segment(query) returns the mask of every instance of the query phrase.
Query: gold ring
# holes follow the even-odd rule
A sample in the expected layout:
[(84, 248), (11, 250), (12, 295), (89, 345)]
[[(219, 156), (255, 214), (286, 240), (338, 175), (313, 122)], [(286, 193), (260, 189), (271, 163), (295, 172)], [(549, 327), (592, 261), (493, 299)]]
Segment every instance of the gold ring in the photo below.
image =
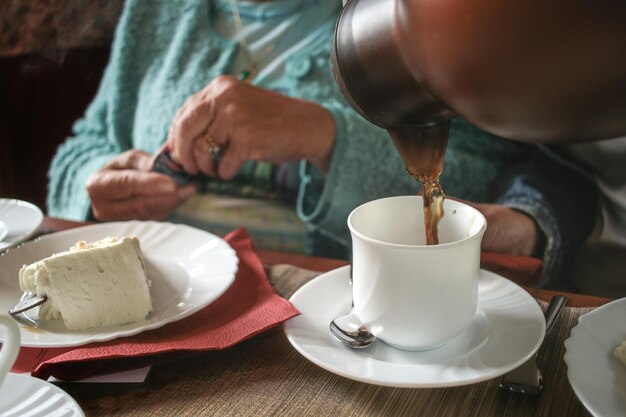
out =
[(221, 159), (223, 152), (223, 147), (215, 141), (215, 140), (207, 131), (204, 136), (204, 143), (206, 152), (209, 153), (217, 162)]

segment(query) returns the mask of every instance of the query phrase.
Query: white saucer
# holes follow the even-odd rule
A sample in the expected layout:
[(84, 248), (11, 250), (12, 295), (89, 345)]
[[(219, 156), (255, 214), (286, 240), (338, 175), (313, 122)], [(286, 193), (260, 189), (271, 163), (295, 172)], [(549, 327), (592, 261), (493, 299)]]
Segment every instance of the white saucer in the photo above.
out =
[(43, 214), (39, 208), (32, 204), (24, 201), (12, 199), (4, 199), (0, 198), (0, 222), (4, 223), (6, 234), (0, 240), (0, 252), (18, 244), (27, 239), (35, 233), (43, 221)]
[(505, 278), (481, 269), (479, 280), (479, 310), (469, 326), (459, 336), (438, 348), (427, 351), (413, 352), (398, 350), (378, 341), (369, 347), (361, 350), (353, 350), (345, 347), (333, 338), (329, 330), (330, 321), (349, 312), (351, 305), (351, 289), (349, 281), (349, 267), (342, 267), (319, 276), (299, 289), (289, 300), (302, 314), (285, 322), (284, 327), (289, 341), (303, 356), (324, 369), (353, 380), (385, 386), (426, 388), (456, 386), (480, 382), (500, 376), (522, 364), (538, 350), (545, 335), (545, 322), (543, 313), (536, 300), (520, 287)]
[(42, 417), (54, 416), (73, 417), (84, 417), (84, 413), (75, 400), (57, 386), (37, 378), (26, 375), (15, 374), (9, 373), (0, 388), (0, 415), (3, 417), (17, 417), (21, 416)]

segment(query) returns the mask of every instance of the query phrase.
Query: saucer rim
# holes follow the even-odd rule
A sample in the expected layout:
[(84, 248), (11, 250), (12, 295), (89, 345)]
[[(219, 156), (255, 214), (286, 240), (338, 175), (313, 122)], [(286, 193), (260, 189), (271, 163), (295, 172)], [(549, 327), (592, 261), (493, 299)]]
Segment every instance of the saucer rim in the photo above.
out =
[[(545, 337), (545, 320), (543, 312), (537, 300), (519, 285), (496, 273), (482, 269), (480, 269), (480, 278), (486, 279), (505, 280), (507, 285), (512, 286), (519, 297), (534, 301), (528, 304), (528, 308), (533, 310), (534, 319), (541, 328), (540, 334), (534, 344), (527, 352), (505, 366), (491, 369), (491, 372), (474, 372), (474, 377), (461, 379), (454, 379), (431, 381), (415, 381), (382, 379), (375, 376), (364, 376), (338, 369), (324, 361), (322, 357), (308, 351), (293, 333), (293, 326), (298, 326), (293, 322), (305, 316), (304, 313), (285, 322), (283, 328), (289, 342), (300, 354), (313, 363), (330, 372), (355, 381), (382, 386), (405, 388), (439, 388), (463, 386), (486, 381), (499, 377), (516, 368), (532, 357), (540, 348)], [(289, 300), (298, 309), (297, 300), (302, 294), (310, 291), (310, 287), (319, 284), (319, 280), (332, 279), (336, 280), (349, 279), (349, 264), (321, 274), (308, 282), (293, 293)], [(325, 336), (316, 331), (316, 336), (323, 337), (331, 341), (333, 350), (344, 352), (350, 352), (354, 355), (360, 355), (363, 351), (346, 349), (331, 337), (330, 330)], [(488, 336), (486, 343), (482, 343), (478, 349), (469, 353), (470, 357), (483, 349), (492, 337)], [(387, 362), (389, 368), (400, 366), (397, 364)], [(430, 366), (417, 364), (406, 364), (411, 367)], [(480, 297), (477, 312), (481, 310)], [(386, 349), (395, 349), (387, 344)]]
[[(26, 389), (29, 391), (36, 391), (42, 388), (48, 388), (56, 395), (61, 395), (66, 402), (65, 404), (73, 408), (73, 417), (85, 417), (84, 411), (78, 402), (68, 393), (56, 385), (44, 380), (33, 377), (27, 374), (11, 373), (11, 372), (7, 374), (2, 386), (7, 386), (10, 384), (27, 384)], [(3, 409), (0, 403), (0, 414), (1, 414), (8, 410)], [(38, 403), (33, 405), (37, 407)], [(21, 411), (29, 411), (25, 409)]]

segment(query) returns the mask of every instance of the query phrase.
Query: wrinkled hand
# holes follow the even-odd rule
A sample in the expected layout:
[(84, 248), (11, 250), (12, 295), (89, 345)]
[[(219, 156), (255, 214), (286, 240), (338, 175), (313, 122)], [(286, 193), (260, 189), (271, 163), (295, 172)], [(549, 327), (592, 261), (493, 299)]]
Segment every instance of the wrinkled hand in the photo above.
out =
[[(328, 110), (312, 102), (292, 98), (253, 86), (229, 76), (220, 76), (203, 89), (189, 98), (175, 116), (166, 145), (172, 152), (172, 156), (188, 172), (195, 175), (200, 171), (208, 175), (230, 180), (236, 175), (242, 163), (248, 160), (282, 163), (307, 159), (325, 172), (328, 167), (335, 137), (334, 119)], [(205, 139), (207, 135), (223, 149), (221, 160), (217, 163), (207, 150)]]
[(482, 249), (488, 251), (514, 254), (519, 255), (529, 256), (533, 254), (536, 239), (537, 227), (533, 219), (529, 216), (523, 213), (501, 205), (495, 204), (482, 204), (467, 202), (466, 203), (478, 209), (486, 218), (488, 226), (482, 241)]
[(178, 188), (174, 180), (165, 175), (151, 172), (152, 158), (149, 154), (136, 150), (130, 150), (114, 158), (101, 169), (90, 176), (87, 181), (87, 191), (91, 200), (92, 210), (96, 219), (104, 221), (117, 220), (162, 220), (175, 210), (179, 205), (195, 193), (193, 184)]

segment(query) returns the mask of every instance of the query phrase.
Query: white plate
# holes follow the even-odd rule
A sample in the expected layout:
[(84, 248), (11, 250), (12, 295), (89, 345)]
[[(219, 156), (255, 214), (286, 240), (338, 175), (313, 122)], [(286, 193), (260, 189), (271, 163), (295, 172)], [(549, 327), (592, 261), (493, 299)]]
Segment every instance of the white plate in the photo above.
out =
[(9, 373), (6, 378), (0, 389), (0, 415), (3, 417), (19, 417), (23, 416), (36, 417), (84, 417), (84, 413), (74, 399), (58, 387), (43, 380), (25, 375), (13, 374)]
[(523, 289), (506, 279), (490, 272), (481, 270), (479, 281), (479, 310), (467, 329), (454, 339), (440, 347), (428, 351), (414, 352), (398, 350), (378, 341), (363, 350), (354, 350), (344, 347), (331, 336), (328, 323), (334, 318), (348, 313), (351, 306), (351, 292), (349, 280), (349, 267), (343, 267), (321, 275), (299, 289), (290, 300), (302, 314), (286, 322), (284, 326), (289, 341), (305, 357), (322, 368), (350, 379), (379, 385), (399, 387), (439, 387), (458, 386), (483, 381), (502, 375), (525, 362), (539, 347), (545, 335), (545, 323), (543, 313), (537, 302)]
[(578, 324), (571, 330), (570, 336), (565, 342), (566, 351), (564, 358), (568, 368), (567, 375), (570, 383), (577, 396), (590, 413), (597, 417), (613, 417), (626, 416), (626, 366), (616, 359), (612, 351), (626, 339), (626, 297), (609, 303), (581, 316), (578, 320)]
[[(6, 234), (0, 240), (0, 251), (10, 247), (14, 246), (27, 239), (38, 229), (43, 220), (43, 214), (39, 208), (30, 203), (13, 199), (4, 199), (0, 198), (0, 222), (4, 224)], [(2, 228), (0, 224), (0, 235), (2, 235)]]
[[(235, 252), (226, 241), (213, 234), (187, 226), (168, 223), (135, 221), (91, 225), (43, 236), (16, 248), (10, 249), (0, 257), (0, 310), (7, 311), (17, 303), (22, 295), (18, 281), (18, 273), (21, 266), (65, 250), (80, 240), (93, 241), (110, 236), (138, 236), (143, 253), (149, 278), (152, 282), (151, 293), (154, 311), (143, 321), (122, 326), (98, 328), (81, 331), (66, 331), (61, 321), (40, 321), (35, 328), (21, 323), (21, 345), (36, 347), (59, 347), (76, 346), (98, 341), (104, 341), (136, 334), (146, 330), (154, 329), (186, 317), (207, 306), (225, 292), (228, 287), (233, 283), (238, 266), (238, 259)], [(33, 309), (26, 314), (34, 317)]]

